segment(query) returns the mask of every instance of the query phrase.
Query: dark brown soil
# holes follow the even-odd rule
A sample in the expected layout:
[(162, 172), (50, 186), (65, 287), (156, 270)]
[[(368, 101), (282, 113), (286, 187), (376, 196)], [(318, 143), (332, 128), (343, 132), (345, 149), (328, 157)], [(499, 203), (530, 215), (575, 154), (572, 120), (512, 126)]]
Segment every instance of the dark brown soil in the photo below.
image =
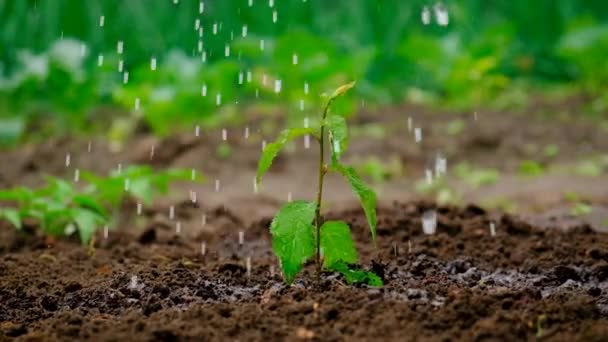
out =
[[(326, 217), (346, 219), (351, 225), (357, 240), (363, 266), (383, 275), (385, 287), (349, 286), (336, 274), (325, 273), (320, 284), (315, 284), (312, 264), (289, 287), (282, 282), (269, 246), (268, 218), (247, 227), (240, 225), (238, 217), (222, 208), (211, 212), (208, 223), (215, 231), (199, 229), (198, 237), (190, 238), (175, 234), (173, 229), (156, 223), (150, 224), (144, 231), (111, 233), (106, 241), (99, 235), (96, 249), (92, 253), (72, 242), (58, 241), (14, 233), (4, 227), (1, 241), (0, 288), (0, 336), (22, 340), (288, 340), (301, 339), (336, 340), (521, 340), (539, 337), (551, 340), (605, 340), (608, 336), (608, 236), (583, 226), (567, 231), (535, 229), (514, 217), (488, 213), (474, 205), (461, 209), (449, 207), (436, 208), (430, 203), (407, 204), (396, 203), (379, 209), (378, 248), (372, 248), (361, 210), (357, 209), (331, 213)], [(430, 236), (422, 234), (420, 216), (427, 208), (438, 211), (438, 232)], [(186, 218), (198, 212), (200, 208), (182, 208), (180, 218)], [(245, 244), (239, 247), (237, 235), (239, 230), (245, 230)], [(490, 237), (489, 222), (496, 222), (497, 236)], [(200, 255), (199, 241), (207, 241), (207, 254)], [(251, 275), (247, 274), (244, 262), (251, 256)]]
[[(92, 141), (92, 152), (87, 152), (87, 140), (63, 138), (4, 152), (0, 169), (0, 187), (39, 184), (46, 173), (71, 179), (75, 168), (105, 173), (120, 164), (147, 163), (159, 168), (180, 167), (201, 169), (210, 179), (205, 185), (180, 184), (172, 196), (162, 198), (137, 219), (133, 205), (124, 206), (122, 225), (105, 239), (98, 233), (94, 250), (80, 246), (76, 240), (44, 238), (33, 226), (17, 233), (5, 222), (0, 222), (0, 340), (48, 341), (57, 340), (127, 341), (278, 340), (502, 340), (608, 341), (608, 236), (576, 217), (552, 215), (561, 210), (563, 191), (577, 191), (585, 201), (601, 209), (608, 207), (608, 177), (582, 178), (567, 174), (548, 174), (536, 179), (521, 179), (514, 173), (522, 159), (534, 159), (546, 165), (572, 163), (608, 149), (607, 133), (596, 123), (573, 118), (574, 109), (566, 108), (550, 121), (538, 116), (486, 112), (445, 115), (410, 106), (362, 113), (354, 120), (362, 127), (375, 124), (382, 127), (384, 136), (360, 128), (361, 137), (352, 141), (346, 160), (368, 155), (399, 159), (407, 172), (375, 187), (381, 198), (377, 247), (372, 246), (362, 211), (352, 201), (352, 193), (339, 179), (327, 178), (327, 219), (346, 219), (357, 238), (361, 266), (383, 276), (385, 287), (349, 286), (338, 274), (324, 273), (320, 283), (315, 283), (314, 265), (309, 265), (291, 286), (284, 284), (270, 247), (268, 223), (290, 191), (294, 199), (313, 197), (317, 149), (304, 149), (299, 141), (291, 153), (282, 154), (266, 177), (260, 194), (253, 195), (252, 182), (262, 141), (272, 139), (277, 130), (265, 134), (258, 123), (250, 123), (251, 138), (242, 139), (243, 128), (228, 128), (228, 139), (232, 152), (226, 159), (217, 154), (221, 131), (203, 131), (202, 138), (190, 133), (161, 139), (138, 135), (122, 151), (112, 152), (104, 141)], [(421, 200), (411, 187), (438, 152), (447, 157), (449, 166), (461, 161), (498, 169), (505, 174), (496, 185), (469, 191), (460, 206), (442, 206)], [(511, 216), (464, 203), (479, 202), (489, 194), (508, 197), (525, 208), (549, 208), (542, 217)], [(420, 220), (422, 213), (430, 208), (438, 212), (438, 229), (435, 235), (423, 235)], [(417, 145), (407, 127), (407, 118), (412, 115), (414, 127), (423, 127), (423, 142)], [(464, 131), (454, 136), (445, 131), (455, 118), (465, 122)], [(548, 143), (557, 145), (560, 153), (550, 158), (541, 151)], [(195, 206), (185, 199), (189, 190), (198, 191), (200, 202)], [(176, 220), (168, 220), (169, 205), (176, 205)], [(599, 222), (607, 222), (604, 211), (594, 209)], [(215, 193), (213, 179), (221, 180), (221, 191)], [(72, 166), (65, 167), (65, 154), (71, 153)], [(245, 235), (245, 245), (237, 244), (240, 231)], [(497, 236), (490, 236), (490, 222), (495, 224)], [(174, 231), (178, 220), (182, 226), (180, 235)], [(201, 256), (201, 242), (206, 243), (206, 254)], [(246, 259), (251, 258), (251, 272), (247, 272)], [(151, 146), (155, 147), (155, 157), (150, 159)]]

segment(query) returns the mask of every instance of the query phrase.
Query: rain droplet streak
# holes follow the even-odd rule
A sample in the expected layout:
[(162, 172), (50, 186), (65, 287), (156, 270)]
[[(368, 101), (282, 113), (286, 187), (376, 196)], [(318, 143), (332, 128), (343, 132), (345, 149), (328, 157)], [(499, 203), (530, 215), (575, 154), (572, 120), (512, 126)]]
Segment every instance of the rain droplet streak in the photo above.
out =
[(412, 130), (412, 124), (413, 126), (412, 118), (410, 117), (408, 117), (407, 122), (407, 126), (408, 132), (411, 132)]
[(152, 160), (155, 154), (155, 147), (154, 144), (151, 148), (150, 153), (150, 160)]
[(428, 210), (423, 213), (422, 218), (422, 226), (424, 234), (430, 235), (435, 234), (436, 228), (437, 216), (435, 211), (433, 210)]
[(135, 97), (134, 109), (135, 111), (139, 111), (141, 106), (141, 101), (139, 97), (137, 97), (136, 99)]
[(267, 143), (266, 140), (263, 140), (262, 143), (262, 151), (264, 151), (266, 147)]
[(101, 53), (100, 55), (99, 53), (97, 63), (98, 66), (102, 66), (104, 61), (104, 57)]
[(200, 136), (200, 127), (198, 124), (195, 128), (195, 136), (198, 137)]
[(275, 10), (274, 9), (272, 16), (272, 22), (275, 23), (277, 22), (278, 18), (278, 12)]
[(123, 84), (127, 84), (129, 79), (129, 74), (128, 72), (124, 72), (123, 75)]
[(205, 256), (206, 254), (206, 242), (202, 241), (204, 242), (201, 242), (200, 246), (200, 250), (201, 256)]
[(281, 91), (282, 85), (282, 81), (277, 79), (276, 81), (275, 79), (274, 88), (274, 92), (276, 93), (280, 93)]
[(177, 221), (176, 224), (176, 234), (178, 234), (178, 236), (181, 232), (181, 221)]
[(421, 16), (421, 20), (424, 25), (429, 25), (431, 20), (431, 13), (428, 7), (426, 6), (425, 5), (422, 9)]
[(265, 43), (264, 39), (261, 39), (260, 42), (260, 50), (264, 51), (263, 50), (265, 49)]
[(304, 84), (304, 93), (306, 96), (309, 92), (309, 85), (306, 81)]
[(221, 94), (219, 93), (217, 94), (216, 95), (216, 105), (219, 106), (221, 105)]
[(206, 97), (207, 95), (207, 85), (205, 84), (203, 84), (201, 90), (201, 96)]
[(239, 231), (238, 234), (238, 243), (241, 248), (244, 243), (244, 231)]
[(123, 54), (124, 48), (124, 42), (122, 41), (118, 41), (117, 44), (117, 54)]
[(150, 61), (150, 68), (153, 72), (154, 71), (157, 69), (157, 59), (154, 57), (152, 57)]
[(287, 197), (287, 202), (292, 202), (292, 192), (288, 192)]
[(248, 33), (248, 27), (247, 25), (243, 25), (242, 27), (242, 31), (241, 33), (242, 37), (246, 37)]
[(222, 134), (221, 132), (222, 140), (225, 141), (227, 140), (227, 131), (226, 129), (222, 129)]
[(175, 218), (175, 208), (174, 206), (170, 206), (169, 211), (169, 219), (172, 220)]
[(230, 45), (226, 44), (225, 46), (225, 50), (224, 51), (225, 57), (229, 57), (230, 55)]
[(305, 135), (304, 138), (304, 147), (305, 149), (309, 149), (310, 147), (310, 135)]
[(79, 182), (80, 174), (80, 173), (79, 169), (75, 169), (74, 174), (74, 182)]
[(258, 185), (256, 177), (254, 177), (253, 180), (253, 193), (256, 194), (258, 193)]
[(215, 192), (219, 192), (220, 190), (220, 181), (221, 180), (217, 179), (215, 181)]
[(87, 151), (89, 154), (92, 150), (92, 141), (89, 141), (87, 145)]
[(298, 55), (294, 53), (292, 57), (292, 63), (293, 65), (297, 65), (298, 63)]
[(142, 203), (137, 203), (137, 215), (141, 215), (143, 210), (143, 206)]
[(117, 166), (117, 172), (119, 176), (122, 172), (122, 165), (120, 162)]
[(199, 14), (202, 14), (204, 11), (205, 5), (204, 7), (204, 2), (202, 1), (200, 2), (199, 3)]
[(197, 169), (193, 168), (191, 170), (191, 177), (192, 181), (195, 181), (196, 179), (196, 170)]
[(190, 194), (189, 192), (190, 198), (192, 203), (196, 203), (197, 201), (197, 193), (195, 191), (191, 190), (190, 189)]
[(101, 15), (99, 19), (99, 26), (102, 27), (105, 25), (105, 16), (103, 15)]
[(433, 7), (434, 12), (436, 21), (439, 26), (447, 26), (449, 23), (449, 14), (447, 10), (446, 6), (441, 3), (436, 3)]
[(106, 226), (104, 226), (103, 231), (103, 238), (106, 239), (108, 238), (109, 232), (109, 228), (106, 224)]
[(270, 8), (274, 7), (274, 0), (269, 0), (269, 6)]
[(304, 111), (304, 101), (302, 98), (299, 102), (299, 107), (300, 111)]
[(441, 156), (442, 155), (437, 155), (435, 163), (435, 176), (438, 177), (443, 174), (447, 174), (447, 162), (446, 158)]
[(207, 222), (207, 218), (206, 214), (202, 214), (201, 219), (201, 227), (205, 227)]
[(420, 143), (422, 140), (422, 129), (420, 128), (416, 128), (414, 129), (415, 137), (415, 141), (416, 143)]
[(68, 167), (70, 166), (71, 160), (71, 154), (67, 153), (69, 154), (66, 154), (65, 161), (65, 166)]
[(429, 169), (427, 169), (425, 170), (426, 180), (427, 184), (432, 185), (433, 181), (433, 171)]
[(494, 222), (491, 222), (489, 226), (490, 231), (490, 235), (493, 237), (497, 236), (496, 235), (496, 231), (495, 224)]
[(246, 139), (248, 139), (250, 135), (250, 132), (249, 127), (247, 127), (245, 128), (244, 137)]
[(246, 259), (246, 272), (248, 279), (251, 275), (251, 267), (252, 269), (251, 262), (251, 258), (249, 255)]

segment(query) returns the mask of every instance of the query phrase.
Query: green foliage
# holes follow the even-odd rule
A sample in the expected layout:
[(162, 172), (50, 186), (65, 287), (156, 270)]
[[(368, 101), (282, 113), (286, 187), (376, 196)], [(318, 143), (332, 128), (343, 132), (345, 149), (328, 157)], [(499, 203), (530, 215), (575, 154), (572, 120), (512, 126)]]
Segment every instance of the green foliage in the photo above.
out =
[(500, 176), (499, 172), (495, 169), (491, 168), (482, 168), (474, 167), (465, 162), (457, 164), (454, 169), (457, 176), (471, 186), (476, 188), (481, 186), (494, 184), (498, 181)]
[(361, 270), (353, 267), (345, 263), (339, 262), (332, 265), (332, 270), (336, 271), (340, 273), (344, 276), (348, 284), (364, 283), (376, 287), (380, 287), (384, 285), (382, 279), (372, 272), (366, 271)]
[(335, 263), (342, 262), (351, 264), (357, 262), (358, 259), (357, 254), (351, 234), (349, 226), (345, 223), (341, 221), (325, 221), (321, 228), (321, 236), (320, 241), (321, 249), (324, 259), (324, 267), (331, 268)]
[[(348, 266), (357, 262), (357, 254), (349, 227), (346, 223), (339, 221), (329, 221), (322, 223), (320, 214), (323, 186), (323, 178), (328, 171), (337, 171), (345, 177), (362, 203), (370, 228), (372, 238), (375, 242), (376, 228), (376, 194), (364, 184), (353, 168), (339, 163), (340, 156), (345, 152), (347, 145), (347, 128), (345, 119), (341, 116), (328, 114), (331, 104), (354, 86), (354, 81), (336, 89), (328, 98), (318, 128), (294, 128), (283, 131), (274, 143), (266, 145), (259, 160), (256, 181), (257, 183), (270, 167), (273, 160), (286, 143), (296, 137), (308, 134), (315, 135), (320, 145), (320, 158), (318, 202), (296, 201), (284, 205), (274, 218), (270, 228), (273, 241), (273, 251), (280, 260), (286, 282), (291, 283), (306, 261), (316, 253), (317, 270), (320, 274), (321, 267), (342, 273), (349, 283), (363, 282), (375, 286), (382, 286), (382, 281), (376, 275)], [(325, 128), (331, 140), (331, 167), (325, 164), (324, 154)], [(323, 254), (323, 265), (319, 258)], [(321, 132), (317, 137), (315, 132)]]
[(383, 161), (376, 157), (370, 157), (355, 164), (355, 168), (358, 173), (364, 177), (370, 179), (375, 183), (380, 183), (393, 178), (398, 177), (404, 174), (403, 167), (398, 157), (394, 156), (388, 161)]
[(273, 238), (272, 245), (274, 253), (279, 257), (285, 278), (288, 283), (291, 283), (306, 261), (315, 254), (315, 244), (312, 221), (314, 220), (315, 214), (316, 203), (303, 201), (295, 201), (287, 204), (282, 207), (274, 218), (271, 224), (270, 229)]
[(520, 163), (520, 164), (518, 168), (518, 172), (522, 175), (531, 177), (535, 177), (540, 176), (545, 173), (545, 169), (542, 165), (535, 161), (531, 160), (525, 160)]
[(343, 175), (349, 183), (354, 193), (358, 196), (366, 216), (372, 238), (375, 242), (376, 234), (377, 219), (376, 216), (376, 193), (364, 183), (353, 167), (341, 165), (342, 164), (334, 164), (333, 167), (336, 171)]
[[(82, 244), (87, 244), (98, 229), (102, 226), (110, 223), (111, 217), (105, 208), (116, 209), (127, 194), (150, 204), (154, 196), (167, 191), (170, 182), (178, 180), (187, 180), (191, 178), (191, 171), (179, 169), (155, 172), (149, 166), (131, 166), (120, 172), (115, 171), (108, 177), (100, 177), (87, 172), (83, 172), (83, 179), (89, 182), (82, 190), (75, 188), (72, 184), (60, 179), (48, 177), (46, 186), (34, 190), (23, 187), (18, 187), (0, 192), (0, 201), (13, 203), (16, 208), (0, 208), (0, 218), (7, 220), (17, 229), (21, 229), (25, 219), (34, 219), (45, 233), (54, 236), (68, 236), (77, 231)], [(196, 178), (200, 180), (202, 178), (199, 174)], [(129, 188), (124, 190), (127, 183)]]
[(293, 128), (282, 131), (278, 138), (274, 142), (267, 144), (262, 152), (262, 155), (258, 163), (258, 167), (256, 177), (256, 182), (260, 183), (262, 177), (270, 167), (274, 159), (284, 146), (290, 141), (298, 137), (310, 134), (310, 135), (314, 135), (316, 130), (309, 128)]
[(21, 229), (24, 219), (33, 219), (37, 221), (44, 232), (53, 236), (70, 235), (77, 231), (83, 244), (87, 244), (96, 229), (109, 221), (109, 216), (94, 198), (78, 192), (71, 184), (59, 179), (48, 177), (46, 186), (36, 190), (20, 187), (0, 192), (0, 200), (17, 203), (17, 209), (7, 208), (0, 209), (0, 216), (13, 224), (17, 229)]

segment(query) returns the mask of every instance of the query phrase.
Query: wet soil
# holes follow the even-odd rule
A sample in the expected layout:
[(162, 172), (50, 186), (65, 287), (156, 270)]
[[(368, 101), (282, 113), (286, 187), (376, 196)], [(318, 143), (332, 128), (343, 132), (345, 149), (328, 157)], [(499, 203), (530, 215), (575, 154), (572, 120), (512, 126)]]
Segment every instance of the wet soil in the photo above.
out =
[[(608, 235), (600, 232), (608, 210), (608, 179), (605, 175), (582, 177), (566, 173), (548, 173), (538, 178), (522, 178), (515, 173), (521, 160), (534, 159), (545, 165), (567, 165), (608, 150), (607, 131), (596, 123), (572, 118), (576, 109), (560, 108), (565, 113), (546, 118), (497, 112), (443, 114), (412, 106), (363, 112), (354, 119), (358, 128), (345, 159), (354, 163), (360, 156), (375, 155), (383, 160), (398, 159), (405, 171), (375, 186), (380, 199), (377, 247), (372, 245), (362, 212), (354, 202), (349, 188), (337, 178), (328, 177), (326, 219), (343, 219), (350, 224), (357, 241), (361, 266), (383, 276), (385, 287), (349, 286), (338, 274), (324, 273), (320, 283), (315, 282), (314, 265), (308, 265), (292, 285), (284, 284), (270, 246), (268, 226), (274, 211), (291, 195), (294, 199), (313, 197), (314, 172), (317, 152), (298, 143), (277, 159), (258, 194), (253, 194), (253, 176), (262, 141), (274, 138), (276, 130), (267, 131), (259, 121), (249, 123), (251, 137), (243, 139), (244, 127), (228, 128), (229, 156), (217, 152), (222, 142), (220, 129), (204, 130), (200, 138), (191, 132), (162, 139), (137, 135), (118, 152), (101, 140), (88, 141), (77, 138), (64, 138), (3, 152), (0, 168), (0, 188), (40, 184), (45, 173), (71, 179), (76, 168), (102, 173), (133, 163), (146, 163), (158, 168), (180, 167), (201, 169), (209, 181), (202, 185), (178, 184), (171, 196), (163, 197), (136, 218), (133, 204), (125, 204), (122, 223), (105, 238), (99, 232), (93, 249), (80, 246), (76, 240), (50, 239), (31, 227), (17, 233), (5, 222), (0, 222), (0, 340), (47, 341), (57, 340), (132, 341), (269, 340), (535, 340), (608, 340)], [(459, 206), (439, 206), (413, 190), (412, 182), (422, 178), (438, 152), (447, 157), (449, 166), (464, 161), (480, 166), (497, 168), (503, 176), (495, 185), (466, 190)], [(515, 201), (523, 208), (542, 208), (542, 214), (514, 216), (468, 204), (501, 197)], [(563, 212), (563, 192), (573, 191), (594, 207), (595, 222)], [(420, 218), (429, 208), (438, 211), (437, 234), (423, 235)], [(417, 145), (406, 123), (411, 115), (414, 127), (423, 127), (423, 141)], [(446, 134), (455, 119), (465, 123), (459, 134)], [(542, 150), (552, 143), (560, 152), (549, 158)], [(197, 205), (187, 201), (189, 190), (199, 193)], [(176, 205), (176, 219), (168, 219), (169, 205)], [(237, 242), (241, 230), (246, 238), (243, 246)], [(65, 155), (71, 154), (71, 167), (65, 167)], [(222, 182), (220, 192), (214, 190), (214, 180)], [(490, 236), (490, 222), (496, 226), (496, 236)], [(178, 221), (182, 232), (175, 233)]]
[[(385, 281), (385, 287), (349, 286), (337, 274), (325, 273), (320, 283), (314, 282), (314, 266), (310, 264), (291, 286), (284, 284), (269, 245), (268, 218), (243, 227), (238, 216), (223, 209), (210, 211), (208, 226), (190, 231), (190, 235), (177, 235), (172, 227), (152, 222), (144, 230), (111, 233), (107, 240), (98, 235), (96, 250), (90, 251), (70, 241), (55, 241), (2, 229), (0, 281), (0, 336), (22, 340), (287, 340), (304, 339), (327, 340), (517, 340), (541, 338), (551, 340), (605, 340), (608, 336), (608, 236), (583, 225), (566, 231), (556, 229), (539, 230), (512, 216), (487, 212), (477, 207), (436, 207), (431, 203), (396, 203), (380, 208), (377, 248), (370, 243), (363, 213), (360, 209), (330, 212), (326, 218), (344, 218), (354, 230), (363, 267), (376, 271)], [(438, 232), (434, 235), (424, 235), (421, 229), (420, 214), (429, 209), (438, 210)], [(181, 219), (200, 213), (200, 208), (181, 208)], [(238, 233), (242, 229), (245, 234), (245, 244), (238, 245)], [(489, 222), (495, 222), (496, 236), (490, 236)], [(201, 255), (200, 241), (206, 241), (205, 256)], [(252, 260), (249, 274), (245, 266), (248, 256)]]

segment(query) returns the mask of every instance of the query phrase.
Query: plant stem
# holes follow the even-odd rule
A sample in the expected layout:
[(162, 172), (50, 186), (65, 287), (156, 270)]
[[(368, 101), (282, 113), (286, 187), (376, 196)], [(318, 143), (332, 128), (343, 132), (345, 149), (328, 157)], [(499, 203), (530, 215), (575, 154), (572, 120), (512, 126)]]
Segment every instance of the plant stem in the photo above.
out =
[(320, 130), (319, 145), (319, 162), (318, 185), (316, 208), (315, 212), (316, 244), (316, 255), (317, 277), (317, 281), (320, 281), (321, 267), (320, 240), (321, 222), (320, 212), (323, 193), (323, 184), (326, 171), (326, 166), (324, 162), (324, 157), (325, 121), (332, 99), (330, 99), (326, 105), (323, 112)]

